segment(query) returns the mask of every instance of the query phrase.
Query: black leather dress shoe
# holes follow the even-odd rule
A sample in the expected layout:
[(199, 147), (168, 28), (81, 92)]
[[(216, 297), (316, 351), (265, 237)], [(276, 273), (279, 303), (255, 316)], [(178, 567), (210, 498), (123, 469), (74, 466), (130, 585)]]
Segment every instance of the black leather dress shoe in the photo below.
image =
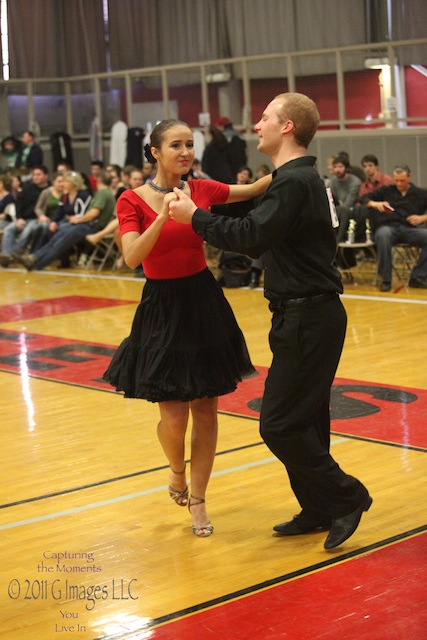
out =
[(409, 281), (408, 286), (412, 288), (423, 288), (427, 289), (427, 278), (418, 277), (416, 278), (411, 278)]
[(391, 289), (391, 283), (385, 282), (384, 282), (380, 285), (379, 290), (384, 292), (392, 290)]
[(293, 520), (276, 525), (273, 527), (274, 531), (281, 535), (290, 536), (326, 531), (330, 529), (331, 524), (323, 524), (311, 522), (302, 514), (294, 515)]
[(364, 502), (359, 508), (347, 515), (333, 520), (329, 535), (328, 535), (324, 544), (324, 549), (331, 549), (340, 545), (354, 533), (360, 522), (363, 512), (368, 511), (372, 504), (373, 499), (368, 495)]

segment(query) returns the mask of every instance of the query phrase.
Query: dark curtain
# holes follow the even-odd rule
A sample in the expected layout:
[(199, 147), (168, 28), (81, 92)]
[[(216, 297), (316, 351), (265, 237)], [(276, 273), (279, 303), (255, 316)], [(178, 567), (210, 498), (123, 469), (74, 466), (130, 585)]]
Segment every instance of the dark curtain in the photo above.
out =
[(104, 72), (106, 68), (106, 59), (102, 0), (8, 0), (8, 22), (11, 78), (27, 78), (66, 77)]
[[(427, 32), (427, 4), (426, 0), (392, 0), (391, 5), (391, 28), (390, 39), (395, 40), (405, 40), (426, 38)], [(424, 45), (414, 45), (398, 53), (398, 64), (403, 65), (417, 64), (427, 66), (427, 47)]]
[(159, 41), (157, 32), (158, 24), (157, 0), (108, 0), (109, 22), (109, 35), (111, 62), (111, 70), (132, 69), (159, 65)]
[[(352, 0), (349, 12), (349, 4), (340, 0), (282, 0), (278, 2), (274, 0), (235, 0), (224, 4), (232, 57), (330, 48), (354, 44), (362, 44), (366, 41), (365, 0)], [(333, 72), (335, 68), (335, 57), (314, 56), (309, 59), (299, 58), (294, 61), (294, 73), (300, 75), (308, 75)], [(286, 69), (283, 62), (271, 61), (251, 64), (251, 77), (258, 78), (286, 75)]]
[[(108, 0), (109, 16), (109, 45), (112, 71), (255, 55), (330, 48), (354, 44), (369, 43), (369, 19), (366, 15), (366, 0), (285, 0)], [(108, 54), (105, 41), (102, 0), (8, 0), (11, 78), (69, 77), (106, 71)], [(425, 0), (391, 0), (392, 40), (425, 37)], [(317, 74), (333, 72), (335, 68), (334, 56), (312, 55), (296, 61), (295, 74)], [(271, 77), (283, 74), (283, 62), (270, 62), (253, 63), (250, 77)], [(411, 47), (409, 53), (417, 52), (417, 59), (403, 62), (425, 64), (425, 48)], [(347, 55), (345, 69), (360, 68), (362, 58)], [(237, 64), (235, 74), (239, 74)]]
[(220, 19), (222, 2), (212, 0), (208, 2), (189, 0), (109, 0), (109, 27), (112, 70), (129, 69), (198, 61), (213, 59), (229, 55), (229, 51), (224, 45), (224, 21)]
[[(0, 79), (3, 79), (3, 75), (2, 71), (3, 65), (2, 48), (0, 45), (0, 68), (1, 70), (0, 75)], [(0, 4), (0, 21), (2, 17), (2, 9)]]

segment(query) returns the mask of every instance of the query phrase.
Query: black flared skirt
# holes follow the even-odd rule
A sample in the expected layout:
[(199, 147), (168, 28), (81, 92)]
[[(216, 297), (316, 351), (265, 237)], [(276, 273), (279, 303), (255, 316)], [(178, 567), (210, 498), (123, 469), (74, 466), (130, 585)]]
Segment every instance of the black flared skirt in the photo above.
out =
[(172, 400), (189, 401), (199, 398), (220, 396), (234, 391), (239, 381), (255, 373), (252, 365), (243, 335), (222, 290), (209, 270), (205, 270), (189, 277), (163, 280), (147, 280), (143, 290), (141, 302), (137, 308), (130, 335), (118, 348), (103, 378), (128, 398), (140, 398), (155, 402)]

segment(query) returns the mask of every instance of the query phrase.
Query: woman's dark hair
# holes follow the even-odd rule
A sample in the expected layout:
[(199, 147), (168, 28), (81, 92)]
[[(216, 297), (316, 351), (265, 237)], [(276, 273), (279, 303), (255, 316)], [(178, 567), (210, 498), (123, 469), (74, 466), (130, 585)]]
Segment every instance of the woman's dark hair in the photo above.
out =
[(122, 168), (120, 165), (116, 164), (112, 164), (110, 165), (109, 165), (116, 173), (118, 176), (119, 177), (121, 176)]
[(153, 147), (159, 150), (163, 141), (165, 133), (171, 128), (175, 126), (184, 126), (190, 129), (189, 125), (181, 120), (175, 119), (165, 119), (158, 123), (153, 129), (150, 138), (150, 144), (145, 145), (144, 150), (145, 156), (148, 162), (156, 165), (156, 160), (151, 152), (151, 148)]
[(83, 181), (83, 187), (92, 197), (93, 195), (93, 191), (88, 175), (85, 173), (81, 172), (80, 174)]
[(242, 171), (247, 171), (248, 173), (249, 178), (252, 179), (253, 177), (253, 173), (252, 169), (248, 166), (242, 166), (238, 171), (238, 173)]
[(144, 153), (146, 160), (152, 164), (156, 164), (156, 161), (154, 157), (151, 152), (151, 148), (149, 144), (147, 143), (144, 147)]
[(0, 175), (0, 180), (3, 184), (4, 189), (10, 193), (12, 189), (12, 177), (8, 175), (2, 174), (4, 175)]

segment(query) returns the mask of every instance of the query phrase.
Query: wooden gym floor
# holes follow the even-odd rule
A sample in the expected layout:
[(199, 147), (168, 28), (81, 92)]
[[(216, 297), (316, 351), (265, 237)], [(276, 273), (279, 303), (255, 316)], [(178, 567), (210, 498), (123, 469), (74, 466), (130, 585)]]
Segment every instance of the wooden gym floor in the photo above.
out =
[(188, 510), (177, 508), (167, 495), (167, 467), (156, 437), (157, 407), (145, 401), (125, 400), (100, 380), (115, 347), (127, 336), (144, 281), (127, 274), (97, 274), (73, 270), (29, 273), (12, 268), (0, 270), (0, 370), (2, 437), (0, 500), (0, 640), (51, 640), (55, 638), (101, 640), (279, 639), (304, 640), (421, 640), (427, 638), (426, 575), (427, 543), (426, 505), (427, 397), (427, 291), (409, 289), (398, 280), (389, 294), (381, 294), (362, 273), (346, 284), (343, 299), (349, 318), (346, 344), (331, 397), (334, 458), (366, 484), (375, 501), (354, 535), (333, 553), (323, 550), (324, 533), (288, 538), (273, 537), (272, 526), (291, 517), (299, 511), (283, 469), (259, 438), (258, 410), (270, 354), (268, 344), (270, 316), (261, 290), (225, 289), (242, 328), (259, 375), (242, 383), (236, 393), (221, 399), (218, 452), (208, 494), (208, 509), (216, 531), (210, 539), (197, 539), (191, 532)]

